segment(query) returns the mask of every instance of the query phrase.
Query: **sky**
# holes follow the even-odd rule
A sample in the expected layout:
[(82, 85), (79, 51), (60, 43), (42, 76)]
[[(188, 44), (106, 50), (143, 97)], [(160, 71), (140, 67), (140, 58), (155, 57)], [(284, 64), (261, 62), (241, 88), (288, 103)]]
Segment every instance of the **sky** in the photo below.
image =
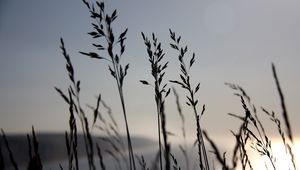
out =
[[(126, 104), (128, 111), (129, 128), (132, 134), (150, 137), (156, 137), (156, 121), (155, 102), (152, 88), (142, 85), (139, 80), (153, 81), (151, 74), (145, 46), (141, 36), (141, 31), (147, 35), (156, 34), (166, 53), (165, 61), (170, 61), (166, 76), (166, 80), (178, 79), (179, 65), (176, 54), (170, 47), (169, 28), (182, 36), (182, 42), (188, 45), (190, 52), (196, 52), (196, 61), (191, 71), (191, 76), (194, 83), (201, 82), (201, 87), (197, 97), (201, 105), (206, 103), (206, 111), (201, 120), (202, 128), (207, 130), (210, 134), (217, 136), (231, 136), (229, 129), (237, 129), (239, 121), (231, 117), (226, 113), (234, 113), (242, 115), (243, 111), (239, 100), (224, 83), (229, 82), (241, 85), (247, 92), (257, 107), (263, 106), (267, 109), (275, 111), (281, 118), (280, 102), (272, 75), (271, 66), (272, 61), (276, 66), (281, 85), (284, 92), (291, 123), (296, 136), (300, 135), (299, 113), (300, 61), (300, 2), (296, 0), (254, 0), (250, 1), (230, 0), (191, 0), (187, 1), (175, 0), (153, 0), (149, 1), (141, 0), (112, 0), (105, 3), (110, 10), (117, 9), (119, 16), (113, 28), (116, 33), (120, 33), (128, 27), (126, 50), (122, 63), (130, 63), (129, 73), (125, 80), (124, 89)], [(69, 82), (65, 68), (65, 61), (59, 48), (59, 38), (64, 37), (65, 44), (74, 66), (77, 79), (81, 80), (81, 97), (82, 103), (96, 105), (96, 96), (100, 93), (107, 104), (111, 106), (119, 124), (124, 126), (120, 103), (115, 81), (109, 74), (106, 61), (88, 59), (77, 52), (94, 50), (91, 44), (95, 41), (86, 33), (92, 31), (91, 20), (87, 9), (80, 0), (0, 0), (0, 127), (8, 133), (26, 133), (34, 125), (36, 130), (42, 132), (62, 132), (68, 129), (68, 107), (53, 88), (58, 87), (66, 91)], [(167, 126), (168, 130), (176, 134), (180, 129), (180, 119), (176, 110), (174, 96), (167, 97), (166, 106)], [(186, 118), (188, 135), (193, 138), (195, 130), (195, 123), (194, 116), (190, 108), (185, 105), (184, 92), (175, 85), (169, 84), (179, 91)], [(265, 115), (260, 111), (260, 115), (268, 126), (268, 120)], [(93, 112), (85, 108), (91, 121)], [(270, 133), (275, 128), (270, 123)]]

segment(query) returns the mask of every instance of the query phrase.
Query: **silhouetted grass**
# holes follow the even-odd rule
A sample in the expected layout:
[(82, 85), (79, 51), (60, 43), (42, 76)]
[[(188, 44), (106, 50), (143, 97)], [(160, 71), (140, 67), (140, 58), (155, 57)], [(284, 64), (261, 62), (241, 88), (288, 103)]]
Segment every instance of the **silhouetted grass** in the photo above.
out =
[(69, 92), (69, 114), (70, 112), (69, 125), (70, 131), (65, 133), (66, 143), (68, 158), (68, 165), (70, 170), (74, 169), (77, 170), (79, 169), (78, 162), (77, 145), (78, 145), (77, 140), (77, 131), (76, 120), (74, 116), (74, 109), (73, 111), (74, 105), (72, 95), (70, 90)]
[(140, 159), (137, 155), (137, 159), (141, 168), (141, 170), (149, 170), (149, 168), (147, 168), (147, 165), (143, 156), (140, 157)]
[(175, 89), (176, 88), (172, 88), (175, 98), (177, 108), (178, 112), (179, 115), (181, 120), (181, 124), (182, 136), (184, 140), (184, 142), (183, 144), (179, 144), (179, 148), (183, 155), (185, 159), (186, 169), (187, 170), (191, 169), (189, 167), (190, 162), (189, 160), (189, 156), (187, 144), (186, 137), (185, 121), (185, 117), (182, 111), (182, 107), (179, 100), (179, 96)]
[[(76, 140), (75, 134), (71, 134), (76, 131), (74, 130), (75, 126), (74, 125), (75, 121), (73, 112), (75, 112), (79, 118), (84, 137), (84, 141), (85, 145), (89, 168), (90, 170), (94, 170), (95, 169), (94, 158), (94, 147), (93, 140), (92, 140), (89, 128), (89, 124), (85, 113), (82, 107), (81, 108), (80, 93), (80, 81), (76, 80), (73, 66), (70, 57), (67, 53), (64, 43), (63, 39), (61, 37), (61, 49), (64, 57), (66, 61), (66, 67), (71, 83), (71, 85), (69, 85), (68, 90), (69, 97), (66, 96), (59, 88), (55, 87), (56, 90), (62, 97), (69, 106), (69, 110), (71, 115), (69, 124), (72, 124), (70, 125), (71, 137), (71, 141), (69, 141), (69, 145), (68, 143), (66, 144), (70, 147), (70, 154), (74, 154), (71, 151), (75, 147), (74, 140)], [(73, 101), (72, 97), (74, 97), (76, 102)], [(74, 165), (69, 165), (70, 169)], [(68, 135), (66, 133), (66, 139)]]
[[(115, 119), (111, 108), (102, 100), (99, 103), (99, 98), (98, 96), (97, 103), (97, 107), (103, 106), (107, 111), (108, 112), (100, 112), (99, 107), (98, 109), (93, 107), (94, 106), (86, 105), (93, 110), (94, 114), (94, 122), (93, 127), (95, 127), (102, 132), (102, 137), (97, 138), (104, 142), (109, 144), (113, 150), (113, 154), (117, 153), (116, 154), (121, 157), (122, 161), (126, 164), (127, 168), (129, 168), (127, 157), (123, 153), (126, 149), (119, 128), (118, 124)], [(104, 113), (106, 113), (108, 117), (108, 119), (104, 118)], [(96, 123), (97, 118), (99, 121), (99, 123)]]
[[(43, 167), (40, 155), (38, 149), (39, 151), (39, 144), (35, 134), (34, 127), (32, 127), (32, 140), (28, 134), (27, 136), (29, 148), (29, 163), (27, 169), (28, 170), (42, 170), (43, 168)], [(33, 153), (31, 148), (31, 146), (32, 144), (33, 148)]]
[(2, 141), (0, 141), (0, 169), (3, 169), (1, 170), (5, 169), (4, 159), (2, 151)]
[(180, 63), (180, 71), (181, 71), (179, 80), (171, 80), (170, 82), (180, 85), (182, 89), (183, 89), (189, 94), (186, 96), (187, 100), (186, 104), (192, 108), (193, 110), (196, 122), (198, 148), (199, 162), (199, 168), (204, 170), (209, 169), (209, 165), (207, 156), (207, 152), (205, 146), (202, 133), (202, 129), (200, 123), (200, 118), (203, 114), (205, 109), (205, 105), (203, 105), (203, 110), (201, 115), (198, 113), (197, 108), (198, 101), (199, 100), (195, 99), (195, 95), (198, 91), (200, 88), (200, 83), (198, 83), (196, 87), (192, 89), (192, 86), (190, 82), (190, 77), (189, 72), (195, 61), (195, 53), (192, 54), (192, 56), (189, 61), (188, 66), (185, 62), (185, 58), (186, 54), (188, 51), (188, 47), (186, 46), (184, 47), (180, 45), (181, 36), (176, 37), (176, 34), (171, 29), (169, 30), (170, 34), (170, 38), (172, 39), (172, 43), (170, 43), (170, 46), (178, 52), (178, 59)]
[[(238, 160), (243, 169), (249, 168), (250, 169), (254, 169), (249, 156), (249, 150), (254, 150), (261, 156), (267, 157), (273, 169), (277, 169), (276, 162), (276, 158), (273, 154), (272, 143), (270, 136), (266, 133), (264, 123), (259, 119), (255, 105), (252, 103), (250, 98), (242, 87), (234, 84), (226, 83), (229, 87), (235, 91), (235, 95), (239, 97), (241, 101), (242, 106), (245, 112), (243, 117), (235, 114), (228, 114), (242, 121), (241, 122), (240, 127), (237, 133), (233, 132), (232, 133), (236, 139), (236, 143), (233, 149), (232, 166), (228, 165), (224, 158), (221, 154), (216, 144), (211, 140), (205, 131), (205, 137), (209, 142), (213, 149), (217, 159), (224, 169), (233, 169), (237, 168)], [(287, 142), (286, 136), (282, 129), (280, 120), (277, 117), (274, 111), (270, 112), (263, 107), (261, 107), (261, 111), (266, 114), (275, 125), (280, 136), (282, 140), (282, 143), (285, 148), (287, 156), (290, 156), (293, 167), (286, 167), (289, 168), (297, 169), (293, 152), (291, 145), (293, 142), (291, 129), (286, 110), (285, 106), (284, 97), (280, 87), (279, 82), (274, 64), (272, 64), (272, 70), (275, 82), (280, 98), (281, 105), (282, 109), (282, 114), (287, 131), (289, 142)]]
[[(39, 144), (36, 136), (35, 133), (34, 127), (32, 127), (32, 136), (31, 138), (29, 134), (27, 134), (28, 150), (28, 158), (27, 170), (42, 170), (43, 168), (42, 162), (41, 159), (39, 152)], [(9, 141), (6, 136), (6, 135), (2, 128), (1, 130), (2, 134), (2, 138), (6, 148), (8, 152), (9, 158), (11, 164), (13, 169), (18, 170), (19, 168), (17, 161), (16, 161), (13, 153), (10, 146), (9, 145)], [(2, 154), (2, 144), (0, 147), (0, 169), (3, 170), (8, 169), (10, 166), (5, 165), (4, 160), (4, 158)]]
[(280, 86), (276, 71), (274, 64), (272, 64), (272, 70), (276, 85), (280, 99), (282, 110), (282, 115), (284, 119), (287, 130), (288, 137), (289, 137), (292, 142), (293, 140), (293, 139), (291, 127), (289, 122), (287, 110), (285, 104), (284, 96)]
[(168, 88), (166, 83), (163, 82), (165, 71), (168, 65), (168, 62), (164, 63), (163, 62), (163, 58), (165, 55), (161, 46), (161, 43), (157, 41), (157, 39), (154, 33), (152, 33), (152, 42), (145, 36), (143, 32), (142, 31), (142, 36), (145, 44), (147, 48), (148, 58), (149, 56), (149, 61), (151, 65), (151, 75), (153, 76), (154, 80), (154, 81), (153, 85), (147, 81), (143, 80), (140, 80), (140, 82), (146, 85), (150, 85), (154, 87), (155, 95), (156, 106), (158, 119), (158, 137), (159, 143), (160, 169), (162, 170), (162, 160), (161, 156), (162, 152), (161, 142), (161, 138), (160, 133), (162, 128), (162, 132), (164, 141), (164, 148), (165, 168), (166, 170), (170, 170), (170, 159), (171, 147), (169, 143), (168, 142), (166, 126), (165, 104), (165, 100), (166, 98), (170, 93), (170, 88)]
[(103, 154), (102, 156), (101, 150), (98, 144), (96, 144), (98, 156), (99, 158), (101, 170), (105, 170), (106, 169), (105, 166), (103, 159)]
[[(94, 52), (79, 52), (82, 54), (88, 56), (92, 58), (101, 59), (106, 59), (109, 63), (108, 65), (110, 73), (116, 81), (120, 99), (121, 101), (122, 108), (125, 124), (127, 137), (128, 149), (128, 155), (129, 159), (130, 169), (136, 169), (135, 163), (130, 134), (125, 104), (125, 100), (123, 90), (123, 83), (126, 76), (129, 68), (129, 63), (124, 67), (120, 62), (123, 55), (125, 51), (125, 46), (124, 42), (126, 38), (127, 29), (119, 35), (119, 36), (116, 40), (115, 34), (112, 28), (113, 23), (117, 17), (117, 11), (115, 10), (109, 15), (105, 10), (105, 5), (103, 1), (98, 1), (94, 4), (90, 3), (85, 0), (82, 0), (83, 2), (89, 10), (90, 14), (91, 14), (91, 18), (95, 20), (95, 23), (92, 23), (94, 31), (88, 33), (92, 38), (97, 39), (104, 40), (104, 44), (94, 44), (92, 45), (98, 49), (96, 50), (102, 51), (106, 50), (109, 57), (107, 58), (100, 55)], [(117, 44), (120, 47), (118, 52), (116, 48)]]
[[(134, 155), (127, 116), (123, 86), (126, 75), (130, 65), (121, 65), (121, 59), (125, 51), (124, 42), (126, 38), (127, 29), (117, 37), (113, 31), (112, 24), (117, 19), (117, 13), (115, 9), (111, 14), (107, 12), (103, 1), (90, 2), (82, 0), (88, 9), (95, 23), (92, 23), (94, 31), (87, 33), (101, 42), (93, 45), (101, 54), (94, 52), (79, 52), (94, 59), (105, 60), (108, 64), (108, 70), (116, 82), (124, 118), (128, 149), (124, 144), (120, 127), (113, 114), (112, 109), (105, 103), (100, 94), (96, 98), (96, 106), (86, 105), (92, 110), (93, 122), (89, 122), (88, 117), (81, 105), (80, 94), (80, 81), (76, 79), (75, 72), (71, 59), (67, 52), (62, 37), (60, 41), (60, 47), (66, 63), (66, 68), (70, 82), (66, 93), (55, 86), (55, 89), (67, 104), (69, 113), (69, 130), (65, 132), (65, 145), (69, 170), (81, 170), (78, 160), (79, 143), (78, 138), (78, 125), (75, 121), (79, 120), (82, 129), (85, 152), (89, 169), (95, 170), (94, 154), (95, 150), (99, 159), (99, 166), (101, 170), (106, 170), (105, 156), (110, 156), (115, 162), (115, 169), (121, 170), (125, 169), (136, 170), (135, 158), (141, 170), (171, 170), (180, 170), (183, 166), (171, 151), (171, 144), (168, 140), (169, 133), (166, 128), (167, 120), (165, 108), (165, 102), (171, 90), (165, 82), (165, 75), (168, 61), (164, 61), (165, 53), (162, 48), (162, 44), (153, 33), (150, 40), (142, 32), (142, 37), (147, 49), (147, 53), (151, 68), (151, 74), (154, 80), (152, 84), (144, 79), (139, 82), (154, 87), (157, 116), (158, 142), (159, 142), (158, 151), (153, 161), (145, 160), (143, 155), (139, 156)], [(238, 129), (231, 132), (235, 140), (230, 159), (226, 156), (229, 151), (221, 152), (216, 143), (209, 136), (210, 132), (202, 130), (201, 123), (201, 118), (205, 111), (205, 105), (202, 105), (202, 111), (198, 111), (198, 101), (196, 96), (200, 88), (200, 82), (195, 87), (191, 83), (190, 70), (194, 64), (196, 55), (192, 53), (191, 57), (187, 60), (188, 47), (181, 44), (181, 36), (176, 36), (175, 32), (169, 29), (171, 41), (170, 45), (178, 54), (180, 69), (179, 79), (169, 81), (180, 86), (186, 94), (187, 105), (194, 112), (196, 145), (198, 146), (198, 169), (205, 170), (215, 169), (215, 165), (209, 164), (204, 138), (210, 144), (212, 151), (217, 157), (210, 162), (218, 162), (223, 170), (242, 169), (255, 169), (249, 152), (254, 151), (259, 155), (267, 158), (273, 169), (277, 169), (276, 158), (273, 152), (271, 135), (267, 133), (265, 122), (261, 121), (260, 115), (267, 116), (274, 125), (281, 139), (286, 155), (279, 155), (289, 157), (293, 166), (288, 169), (297, 169), (293, 151), (293, 135), (283, 94), (274, 64), (272, 64), (272, 71), (280, 101), (283, 123), (276, 113), (263, 107), (258, 109), (244, 89), (236, 84), (224, 83), (234, 91), (234, 95), (239, 99), (243, 112), (239, 114), (228, 114), (239, 120)], [(33, 126), (31, 136), (27, 134), (28, 148), (28, 170), (39, 170), (43, 169), (42, 159), (39, 153), (39, 144)], [(181, 121), (181, 133), (185, 143), (179, 145), (179, 150), (183, 153), (186, 170), (190, 169), (190, 158), (186, 141), (185, 115), (180, 104), (180, 97), (173, 87), (177, 110)], [(4, 147), (6, 148), (11, 168), (18, 170), (19, 167), (4, 131), (1, 129), (3, 140), (0, 140), (0, 170), (10, 167), (5, 164)], [(101, 131), (102, 137), (94, 138), (92, 133), (94, 129)], [(101, 147), (100, 142), (106, 143), (108, 147)], [(64, 168), (59, 164), (60, 170)], [(128, 156), (125, 155), (127, 148)]]
[(173, 170), (181, 170), (181, 168), (178, 164), (177, 160), (171, 153), (170, 155), (173, 161)]
[[(11, 150), (10, 145), (9, 147), (9, 143), (7, 139), (4, 131), (3, 130), (2, 128), (1, 130), (2, 134), (2, 138), (3, 140), (9, 155), (9, 159), (15, 170), (18, 170), (19, 169), (17, 164), (14, 158), (13, 153)], [(3, 162), (3, 167), (5, 167), (5, 166)]]

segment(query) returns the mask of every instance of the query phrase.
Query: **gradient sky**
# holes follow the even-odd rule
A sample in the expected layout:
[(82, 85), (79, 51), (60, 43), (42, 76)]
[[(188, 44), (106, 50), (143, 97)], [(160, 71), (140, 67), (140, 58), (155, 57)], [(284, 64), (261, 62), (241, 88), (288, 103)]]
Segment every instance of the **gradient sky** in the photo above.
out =
[[(198, 96), (200, 104), (206, 104), (206, 113), (202, 118), (203, 128), (214, 134), (230, 135), (229, 129), (236, 129), (239, 122), (226, 114), (230, 112), (242, 114), (242, 108), (237, 97), (232, 95), (233, 91), (224, 85), (224, 81), (240, 84), (248, 93), (257, 107), (264, 106), (269, 110), (273, 110), (280, 116), (280, 103), (271, 71), (271, 62), (275, 63), (279, 77), (285, 96), (292, 126), (296, 134), (300, 133), (299, 115), (300, 83), (300, 2), (296, 0), (253, 0), (249, 1), (233, 0), (191, 0), (187, 1), (175, 0), (153, 0), (149, 1), (141, 0), (114, 0), (106, 2), (106, 6), (111, 9), (118, 9), (119, 19), (115, 22), (114, 31), (119, 33), (128, 27), (125, 56), (123, 62), (130, 62), (130, 70), (124, 86), (129, 118), (130, 128), (133, 134), (148, 136), (156, 136), (156, 118), (154, 97), (152, 89), (139, 83), (140, 78), (152, 81), (146, 50), (140, 34), (141, 30), (149, 36), (153, 31), (158, 36), (166, 52), (166, 60), (170, 60), (170, 65), (166, 74), (167, 79), (178, 79), (179, 64), (176, 55), (169, 46), (170, 39), (168, 29), (172, 28), (178, 35), (182, 35), (182, 41), (188, 44), (190, 50), (195, 51), (197, 55), (194, 67), (191, 71), (193, 79), (202, 83)], [(94, 96), (101, 92), (103, 98), (111, 107), (120, 124), (123, 125), (120, 103), (116, 89), (116, 84), (107, 70), (107, 63), (103, 61), (92, 60), (77, 53), (80, 51), (88, 51), (93, 49), (91, 45), (94, 41), (86, 33), (92, 30), (88, 11), (80, 0), (0, 0), (0, 127), (7, 132), (28, 132), (33, 124), (38, 131), (60, 132), (68, 129), (68, 107), (54, 90), (54, 85), (66, 90), (68, 82), (64, 59), (59, 48), (59, 38), (64, 37), (67, 50), (71, 56), (77, 78), (82, 81), (82, 102), (95, 105), (96, 101)], [(166, 109), (168, 129), (176, 133), (180, 128), (180, 120), (176, 110), (174, 98), (172, 94), (168, 99)], [(183, 107), (188, 123), (188, 131), (193, 137), (195, 127), (192, 112), (188, 107)], [(182, 96), (181, 101), (183, 105), (185, 101)]]

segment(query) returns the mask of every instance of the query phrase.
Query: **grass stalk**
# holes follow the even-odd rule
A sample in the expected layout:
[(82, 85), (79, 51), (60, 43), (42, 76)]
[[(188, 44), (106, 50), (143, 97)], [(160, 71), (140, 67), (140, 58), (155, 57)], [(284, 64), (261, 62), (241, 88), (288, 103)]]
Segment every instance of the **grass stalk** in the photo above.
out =
[(279, 80), (277, 76), (275, 65), (272, 62), (272, 68), (273, 76), (275, 80), (276, 85), (280, 99), (282, 109), (282, 113), (285, 123), (287, 129), (287, 133), (290, 140), (293, 142), (293, 137), (291, 127), (288, 116), (288, 113), (286, 108), (284, 96), (280, 86)]
[[(189, 71), (195, 61), (195, 54), (194, 52), (190, 60), (189, 65), (186, 65), (184, 58), (188, 50), (187, 46), (183, 47), (180, 46), (180, 44), (181, 36), (176, 37), (176, 34), (170, 28), (169, 33), (170, 31), (170, 36), (172, 40), (172, 43), (170, 43), (171, 48), (175, 49), (178, 53), (178, 57), (180, 64), (181, 73), (180, 74), (180, 80), (171, 80), (170, 82), (180, 85), (181, 87), (187, 91), (188, 95), (186, 96), (187, 100), (186, 104), (192, 108), (195, 117), (197, 130), (197, 136), (199, 160), (199, 166), (201, 170), (204, 170), (209, 169), (209, 165), (208, 161), (207, 154), (203, 138), (201, 124), (200, 126), (200, 121), (199, 119), (203, 115), (198, 113), (197, 108), (198, 100), (195, 99), (195, 95), (198, 91), (200, 87), (200, 83), (199, 82), (195, 89), (192, 88), (190, 82), (190, 78)], [(205, 106), (204, 108), (203, 106), (203, 112), (201, 113), (204, 113)]]
[(168, 62), (164, 63), (163, 64), (162, 60), (165, 55), (162, 48), (161, 47), (161, 43), (157, 41), (157, 39), (154, 33), (152, 33), (152, 42), (145, 36), (143, 32), (141, 32), (145, 44), (147, 48), (147, 51), (149, 59), (151, 66), (151, 72), (154, 79), (154, 85), (152, 85), (145, 80), (140, 80), (141, 83), (145, 85), (150, 85), (154, 87), (156, 106), (157, 114), (157, 118), (159, 145), (159, 155), (160, 163), (159, 161), (160, 169), (162, 170), (162, 156), (161, 135), (160, 136), (161, 130), (162, 131), (164, 143), (164, 151), (165, 165), (165, 169), (168, 170), (171, 168), (170, 163), (170, 144), (168, 143), (166, 125), (166, 118), (164, 109), (165, 107), (165, 99), (170, 93), (170, 88), (167, 88), (167, 84), (163, 84), (163, 79), (165, 74), (165, 70), (168, 66)]
[[(39, 144), (35, 134), (34, 127), (32, 127), (32, 140), (30, 140), (29, 134), (28, 137), (28, 141), (32, 141), (33, 149), (33, 153), (32, 157), (31, 157), (28, 165), (27, 170), (42, 170), (43, 168), (41, 158), (39, 152)], [(29, 154), (31, 155), (31, 150), (29, 150), (30, 153)], [(28, 144), (31, 145), (31, 143)]]
[(98, 144), (96, 144), (98, 156), (99, 158), (101, 170), (106, 170), (106, 168), (104, 162), (102, 153), (100, 148)]
[(4, 170), (5, 169), (4, 158), (2, 151), (2, 139), (0, 142), (0, 169)]
[(74, 70), (70, 57), (67, 53), (64, 43), (63, 39), (61, 38), (60, 40), (61, 44), (60, 48), (61, 48), (63, 55), (66, 60), (66, 68), (68, 72), (70, 81), (72, 85), (69, 86), (68, 91), (70, 95), (75, 97), (77, 103), (73, 102), (71, 103), (71, 99), (68, 98), (59, 88), (55, 87), (56, 90), (67, 103), (68, 104), (72, 107), (73, 107), (79, 118), (81, 125), (82, 131), (84, 136), (84, 140), (85, 148), (87, 156), (89, 168), (91, 170), (95, 170), (94, 159), (93, 157), (94, 153), (93, 145), (93, 141), (90, 136), (90, 132), (88, 126), (88, 122), (84, 112), (81, 106), (80, 99), (80, 81), (77, 81), (75, 78)]
[(13, 153), (9, 145), (9, 143), (7, 139), (6, 135), (3, 129), (1, 129), (2, 135), (3, 140), (9, 155), (9, 159), (11, 163), (12, 164), (14, 169), (17, 170), (19, 169), (14, 157)]
[[(118, 39), (115, 42), (115, 36), (112, 28), (112, 24), (117, 17), (117, 12), (118, 11), (114, 10), (111, 15), (105, 12), (105, 6), (103, 1), (97, 1), (95, 5), (90, 3), (85, 0), (82, 0), (83, 2), (89, 10), (91, 17), (97, 22), (92, 24), (94, 29), (94, 31), (87, 33), (95, 39), (102, 38), (104, 39), (106, 43), (105, 45), (99, 44), (93, 44), (99, 51), (106, 50), (108, 54), (109, 58), (103, 57), (94, 52), (88, 52), (90, 53), (83, 52), (79, 52), (82, 54), (90, 57), (91, 58), (99, 59), (103, 59), (109, 62), (109, 70), (111, 74), (116, 81), (117, 86), (122, 108), (125, 125), (126, 132), (127, 136), (128, 150), (128, 155), (129, 159), (130, 169), (136, 170), (135, 160), (133, 151), (128, 122), (126, 109), (123, 89), (123, 85), (124, 79), (127, 74), (127, 71), (129, 67), (129, 63), (124, 67), (121, 65), (120, 60), (125, 50), (124, 42), (126, 38), (127, 29), (119, 35)], [(115, 49), (116, 45), (119, 45), (119, 53), (117, 53)], [(94, 9), (96, 5), (97, 9)]]

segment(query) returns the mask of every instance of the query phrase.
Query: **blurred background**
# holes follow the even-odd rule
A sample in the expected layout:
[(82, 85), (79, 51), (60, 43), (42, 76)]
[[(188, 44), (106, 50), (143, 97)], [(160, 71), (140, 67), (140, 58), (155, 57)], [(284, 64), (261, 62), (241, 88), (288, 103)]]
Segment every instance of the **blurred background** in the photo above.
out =
[[(166, 80), (179, 79), (179, 64), (176, 53), (170, 48), (169, 27), (178, 35), (182, 35), (182, 43), (188, 45), (190, 54), (196, 52), (196, 62), (190, 71), (195, 87), (197, 82), (201, 82), (201, 87), (197, 97), (199, 101), (199, 111), (204, 103), (207, 109), (201, 120), (202, 128), (207, 130), (213, 139), (233, 138), (229, 129), (237, 129), (239, 120), (231, 117), (226, 113), (244, 114), (238, 97), (233, 95), (233, 91), (223, 84), (226, 82), (237, 83), (247, 91), (253, 102), (259, 108), (263, 105), (266, 109), (273, 110), (281, 118), (281, 112), (280, 101), (272, 74), (271, 65), (272, 61), (276, 66), (279, 78), (285, 96), (287, 107), (295, 137), (300, 135), (299, 113), (300, 61), (300, 2), (296, 0), (268, 0), (262, 1), (258, 0), (246, 1), (233, 0), (223, 1), (197, 0), (183, 1), (177, 0), (153, 1), (125, 0), (106, 1), (107, 10), (117, 9), (119, 16), (113, 28), (116, 34), (122, 33), (124, 29), (128, 28), (125, 53), (122, 59), (123, 64), (130, 63), (129, 73), (125, 80), (124, 89), (130, 130), (133, 135), (156, 139), (157, 134), (156, 125), (156, 113), (153, 89), (149, 86), (142, 85), (139, 80), (153, 81), (150, 70), (146, 49), (141, 36), (141, 31), (150, 36), (154, 31), (166, 53), (166, 61), (170, 61), (166, 74)], [(96, 42), (86, 33), (92, 31), (91, 20), (87, 9), (80, 0), (28, 0), (24, 1), (16, 0), (0, 0), (0, 126), (7, 134), (20, 134), (29, 132), (33, 124), (37, 132), (63, 132), (68, 129), (68, 107), (53, 88), (58, 87), (66, 91), (69, 82), (65, 68), (65, 61), (61, 53), (59, 39), (63, 36), (66, 47), (75, 68), (75, 75), (81, 82), (81, 95), (83, 104), (96, 105), (96, 96), (101, 92), (103, 100), (111, 107), (120, 127), (124, 126), (116, 83), (109, 73), (107, 63), (103, 60), (93, 60), (78, 53), (80, 51), (95, 51), (91, 44)], [(172, 93), (166, 102), (167, 130), (177, 135), (170, 138), (175, 141), (181, 141), (180, 133), (181, 121), (176, 108), (174, 95)], [(187, 138), (192, 142), (195, 136), (195, 122), (193, 112), (185, 103), (185, 93), (177, 85), (169, 84), (170, 87), (174, 86), (178, 91), (186, 120)], [(268, 118), (260, 111), (261, 119), (268, 125)], [(84, 106), (91, 121), (94, 113)], [(273, 123), (268, 132), (276, 134)], [(96, 129), (93, 133), (100, 134)]]

